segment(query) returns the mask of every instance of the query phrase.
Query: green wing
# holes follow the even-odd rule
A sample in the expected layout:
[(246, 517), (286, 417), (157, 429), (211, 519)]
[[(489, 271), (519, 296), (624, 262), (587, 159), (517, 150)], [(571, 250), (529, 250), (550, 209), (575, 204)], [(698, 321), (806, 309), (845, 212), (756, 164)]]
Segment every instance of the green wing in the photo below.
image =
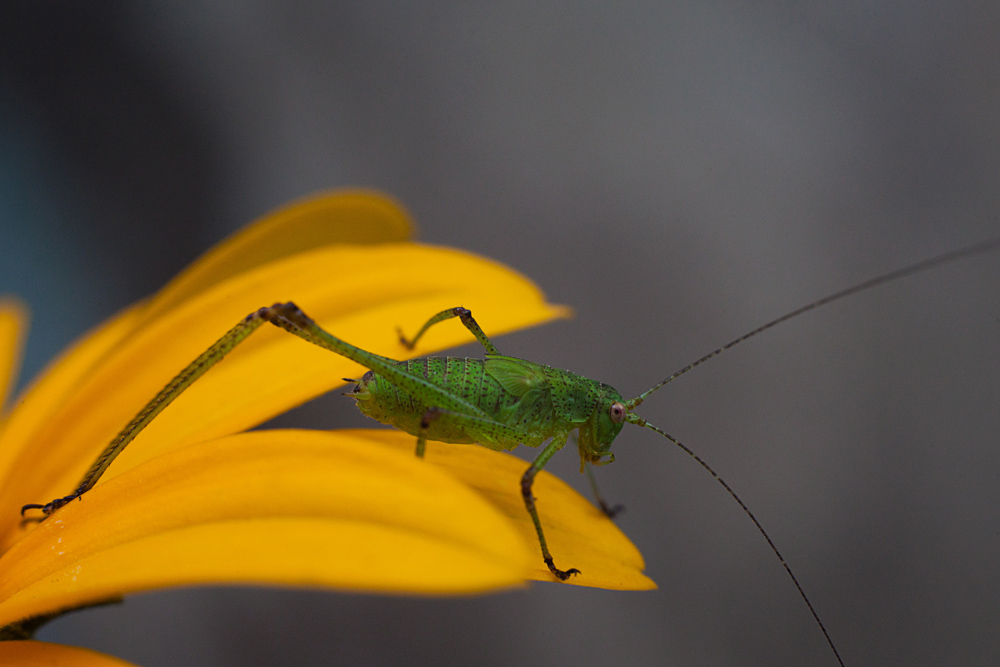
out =
[(546, 387), (547, 379), (542, 371), (533, 363), (510, 357), (497, 357), (487, 356), (485, 363), (485, 369), (488, 374), (498, 381), (505, 390), (514, 396), (521, 397), (530, 391)]

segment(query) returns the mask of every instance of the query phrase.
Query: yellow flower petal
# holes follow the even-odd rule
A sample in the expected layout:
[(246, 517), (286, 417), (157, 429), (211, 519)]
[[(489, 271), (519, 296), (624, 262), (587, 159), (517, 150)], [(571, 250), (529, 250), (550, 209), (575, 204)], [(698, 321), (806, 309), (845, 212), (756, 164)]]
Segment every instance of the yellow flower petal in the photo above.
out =
[[(647, 590), (656, 588), (656, 584), (643, 573), (644, 561), (640, 552), (606, 515), (561, 480), (543, 470), (536, 478), (533, 489), (546, 538), (557, 567), (564, 569), (575, 567), (582, 572), (566, 581), (578, 585), (623, 590)], [(520, 480), (528, 465), (525, 461), (507, 454), (501, 454), (476, 445), (460, 445), (428, 442), (426, 460), (447, 470), (455, 477), (477, 491), (515, 524), (525, 541), (533, 545), (535, 553), (531, 578), (541, 581), (556, 581), (542, 560), (534, 527), (520, 493)], [(344, 430), (344, 434), (371, 433), (365, 437), (404, 451), (413, 451), (414, 437), (394, 430), (358, 431)]]
[(264, 216), (212, 248), (166, 286), (151, 300), (135, 305), (109, 322), (84, 336), (72, 346), (33, 383), (32, 389), (21, 401), (30, 403), (17, 416), (16, 422), (0, 448), (0, 480), (7, 476), (8, 468), (34, 430), (81, 380), (82, 376), (111, 349), (130, 334), (136, 327), (210, 287), (251, 268), (307, 250), (333, 244), (366, 244), (403, 241), (410, 238), (412, 223), (403, 209), (391, 199), (373, 192), (356, 190), (326, 193), (308, 197)]
[(0, 641), (0, 665), (7, 667), (128, 667), (133, 664), (116, 658), (86, 649), (35, 641)]
[(333, 244), (367, 244), (401, 242), (411, 239), (413, 224), (408, 215), (396, 202), (381, 194), (359, 190), (346, 190), (312, 195), (270, 213), (244, 228), (210, 250), (175, 278), (156, 295), (147, 312), (147, 317), (152, 318), (216, 284), (259, 266), (301, 252)]
[[(0, 507), (16, 507), (29, 502), (43, 502), (71, 491), (102, 448), (175, 374), (248, 313), (265, 304), (292, 299), (329, 331), (379, 354), (400, 358), (466, 342), (472, 335), (457, 322), (434, 327), (416, 352), (408, 352), (398, 341), (394, 327), (402, 325), (412, 332), (434, 313), (455, 304), (470, 307), (490, 335), (538, 323), (566, 314), (564, 310), (548, 305), (534, 284), (507, 268), (471, 254), (413, 244), (368, 247), (332, 247), (299, 254), (269, 264), (213, 286), (141, 328), (107, 355), (28, 439), (31, 445), (22, 452), (0, 494)], [(196, 383), (147, 428), (108, 471), (111, 476), (167, 451), (194, 442), (244, 430), (343, 383), (342, 377), (357, 377), (364, 370), (344, 358), (304, 342), (274, 327), (262, 328)], [(17, 517), (0, 517), (7, 532), (13, 527)], [(331, 272), (348, 271), (340, 280), (331, 280)], [(18, 470), (32, 470), (31, 476), (18, 475)]]
[[(174, 279), (151, 300), (135, 305), (83, 337), (72, 346), (36, 380), (20, 402), (26, 404), (17, 413), (0, 446), (0, 480), (5, 479), (23, 446), (91, 369), (109, 351), (141, 324), (214, 285), (259, 265), (317, 247), (339, 243), (362, 244), (403, 241), (410, 237), (413, 225), (405, 211), (391, 199), (377, 193), (358, 190), (348, 190), (311, 196), (266, 215), (215, 246)], [(18, 309), (17, 303), (9, 302), (12, 309)]]
[(369, 432), (255, 431), (207, 442), (166, 455), (106, 482), (44, 522), (0, 558), (0, 624), (129, 592), (167, 586), (219, 582), (321, 586), (390, 592), (456, 594), (522, 584), (531, 568), (532, 553), (510, 522), (480, 496), (442, 470), (415, 458), (412, 445), (405, 452), (370, 441)]
[(29, 318), (27, 310), (21, 303), (8, 297), (0, 300), (0, 414), (2, 414), (8, 396), (16, 379), (19, 368), (24, 340)]

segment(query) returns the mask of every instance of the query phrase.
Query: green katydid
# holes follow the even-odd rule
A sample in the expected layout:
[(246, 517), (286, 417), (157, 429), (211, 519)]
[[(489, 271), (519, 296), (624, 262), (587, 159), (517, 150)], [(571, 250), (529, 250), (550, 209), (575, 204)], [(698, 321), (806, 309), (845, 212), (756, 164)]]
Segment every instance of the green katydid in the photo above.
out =
[[(168, 383), (100, 454), (73, 493), (45, 504), (25, 504), (20, 512), (39, 508), (43, 518), (90, 490), (121, 451), (176, 397), (266, 321), (312, 343), (346, 357), (369, 369), (353, 389), (347, 396), (354, 398), (363, 414), (416, 436), (416, 455), (422, 458), (427, 440), (457, 443), (475, 443), (497, 450), (511, 450), (522, 444), (543, 449), (526, 470), (521, 481), (522, 498), (535, 527), (543, 560), (556, 578), (564, 581), (580, 570), (557, 568), (547, 545), (531, 488), (536, 475), (576, 430), (581, 466), (610, 464), (615, 458), (609, 449), (626, 422), (658, 432), (690, 455), (726, 489), (757, 527), (789, 575), (839, 661), (843, 665), (833, 641), (786, 561), (757, 519), (730, 486), (699, 456), (678, 440), (640, 417), (633, 411), (653, 392), (699, 365), (759, 333), (813, 309), (873, 287), (950, 262), (1000, 247), (1000, 239), (994, 239), (890, 272), (800, 307), (747, 333), (691, 363), (629, 401), (611, 386), (562, 370), (501, 354), (465, 307), (455, 307), (433, 315), (410, 341), (400, 333), (400, 342), (411, 350), (430, 327), (457, 316), (485, 349), (485, 358), (424, 357), (401, 362), (363, 350), (324, 331), (291, 301), (259, 309), (242, 320)], [(611, 517), (614, 513), (598, 495), (599, 505)]]

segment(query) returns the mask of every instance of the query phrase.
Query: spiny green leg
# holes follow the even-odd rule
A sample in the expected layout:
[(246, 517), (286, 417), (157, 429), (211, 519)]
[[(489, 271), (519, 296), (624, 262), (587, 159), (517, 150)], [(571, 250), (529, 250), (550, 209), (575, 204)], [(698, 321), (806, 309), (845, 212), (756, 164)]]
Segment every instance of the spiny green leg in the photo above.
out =
[(521, 486), (523, 499), (534, 524), (544, 560), (550, 571), (561, 581), (567, 580), (571, 575), (580, 573), (579, 569), (573, 568), (564, 571), (555, 567), (552, 556), (549, 551), (536, 507), (532, 489), (534, 478), (556, 452), (564, 446), (568, 437), (568, 433), (557, 433), (522, 476)]
[(401, 329), (397, 328), (400, 341), (408, 350), (413, 350), (417, 342), (430, 327), (441, 322), (458, 316), (464, 325), (484, 347), (488, 355), (501, 355), (490, 341), (472, 316), (471, 311), (463, 307), (456, 307), (441, 312), (431, 317), (411, 340), (406, 339)]
[(22, 517), (28, 509), (40, 509), (45, 517), (80, 496), (92, 488), (117, 456), (153, 419), (188, 387), (199, 378), (263, 323), (270, 309), (263, 308), (247, 316), (171, 380), (112, 441), (97, 458), (72, 494), (43, 504), (25, 504), (21, 510)]
[(479, 408), (417, 376), (398, 367), (396, 361), (355, 347), (324, 331), (292, 302), (262, 308), (251, 313), (184, 369), (154, 397), (101, 453), (73, 493), (45, 504), (27, 504), (22, 507), (21, 514), (30, 509), (40, 509), (45, 517), (75, 499), (92, 488), (117, 456), (153, 419), (190, 385), (199, 378), (263, 323), (267, 321), (321, 347), (336, 352), (377, 372), (407, 393), (422, 396), (424, 401), (448, 410), (488, 419), (488, 415)]
[(608, 518), (612, 519), (618, 514), (625, 510), (624, 505), (618, 504), (611, 506), (608, 504), (599, 490), (592, 465), (587, 465), (586, 470), (591, 486), (594, 497), (599, 507)]

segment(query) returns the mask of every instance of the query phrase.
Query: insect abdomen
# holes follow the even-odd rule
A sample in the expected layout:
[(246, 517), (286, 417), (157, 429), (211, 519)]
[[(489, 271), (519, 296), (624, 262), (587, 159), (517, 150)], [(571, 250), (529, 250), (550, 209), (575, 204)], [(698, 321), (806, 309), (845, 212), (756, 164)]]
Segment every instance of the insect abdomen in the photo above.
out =
[[(474, 405), (496, 420), (506, 424), (516, 412), (520, 398), (507, 392), (496, 379), (486, 372), (484, 359), (449, 357), (426, 357), (398, 362), (399, 366), (411, 373), (423, 378)], [(432, 407), (411, 396), (377, 374), (369, 371), (362, 379), (354, 395), (361, 413), (413, 435), (419, 434), (422, 417)], [(517, 442), (487, 443), (446, 413), (429, 423), (427, 437), (431, 440), (455, 443), (478, 443), (496, 449), (512, 449), (521, 443), (534, 446), (540, 443), (531, 438)], [(552, 420), (548, 414), (524, 415), (538, 433), (539, 425), (544, 431)]]

